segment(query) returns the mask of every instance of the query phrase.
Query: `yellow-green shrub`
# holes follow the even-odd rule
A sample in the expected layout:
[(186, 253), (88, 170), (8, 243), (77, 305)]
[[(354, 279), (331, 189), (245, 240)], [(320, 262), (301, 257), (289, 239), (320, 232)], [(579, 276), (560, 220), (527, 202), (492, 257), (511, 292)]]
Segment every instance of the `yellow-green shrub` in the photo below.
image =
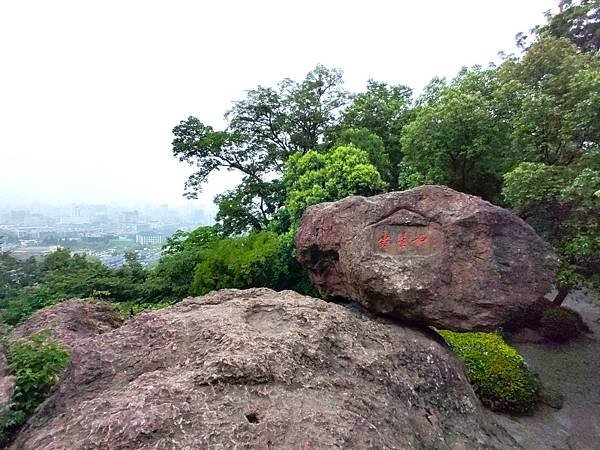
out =
[(524, 359), (515, 349), (507, 344), (499, 333), (469, 332), (459, 333), (446, 330), (437, 331), (459, 356), (464, 360), (469, 380), (475, 392), (485, 406), (497, 411), (518, 414), (524, 414), (530, 412), (535, 406), (539, 397), (540, 383), (536, 375), (528, 368)]

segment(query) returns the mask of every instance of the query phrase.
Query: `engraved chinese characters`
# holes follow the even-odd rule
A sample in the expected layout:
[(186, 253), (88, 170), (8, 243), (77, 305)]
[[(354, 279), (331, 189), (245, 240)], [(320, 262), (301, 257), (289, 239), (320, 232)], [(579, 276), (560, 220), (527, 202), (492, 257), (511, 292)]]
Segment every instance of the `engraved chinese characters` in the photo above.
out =
[(430, 256), (439, 252), (443, 243), (443, 234), (435, 226), (409, 226), (386, 225), (375, 227), (370, 240), (373, 250), (392, 255)]

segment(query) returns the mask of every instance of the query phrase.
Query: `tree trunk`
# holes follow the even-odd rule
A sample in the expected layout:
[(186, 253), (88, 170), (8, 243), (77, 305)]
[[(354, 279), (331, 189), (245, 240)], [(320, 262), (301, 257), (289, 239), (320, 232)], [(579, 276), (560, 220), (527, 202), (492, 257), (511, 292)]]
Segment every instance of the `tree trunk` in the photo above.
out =
[(555, 297), (552, 302), (555, 306), (559, 306), (561, 305), (568, 294), (570, 290), (568, 287), (560, 287), (557, 294)]

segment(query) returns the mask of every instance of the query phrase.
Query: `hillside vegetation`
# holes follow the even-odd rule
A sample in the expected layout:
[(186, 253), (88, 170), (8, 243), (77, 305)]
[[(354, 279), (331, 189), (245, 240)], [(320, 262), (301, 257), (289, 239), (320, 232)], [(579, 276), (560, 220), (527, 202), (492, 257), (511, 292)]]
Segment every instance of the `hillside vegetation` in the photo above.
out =
[(96, 296), (128, 304), (121, 309), (136, 311), (149, 305), (175, 302), (191, 294), (202, 294), (216, 288), (263, 286), (315, 294), (293, 256), (293, 237), (298, 220), (307, 206), (352, 195), (369, 195), (427, 184), (442, 184), (515, 210), (553, 245), (560, 257), (558, 305), (572, 287), (600, 286), (600, 67), (598, 29), (598, 1), (565, 2), (562, 13), (547, 16), (547, 23), (517, 37), (523, 53), (506, 56), (499, 66), (463, 68), (453, 80), (434, 78), (417, 98), (410, 87), (369, 80), (365, 92), (351, 93), (345, 90), (341, 71), (319, 65), (300, 81), (284, 79), (277, 86), (252, 88), (243, 99), (234, 101), (226, 116), (227, 127), (217, 130), (193, 116), (183, 120), (174, 128), (173, 155), (196, 168), (186, 183), (186, 195), (193, 198), (212, 172), (226, 170), (237, 171), (243, 175), (240, 185), (215, 197), (218, 210), (216, 225), (172, 236), (156, 269), (144, 270), (131, 252), (123, 269), (112, 270), (62, 249), (42, 260), (18, 261), (9, 254), (0, 254), (0, 305), (5, 323), (14, 325), (36, 310), (65, 298)]

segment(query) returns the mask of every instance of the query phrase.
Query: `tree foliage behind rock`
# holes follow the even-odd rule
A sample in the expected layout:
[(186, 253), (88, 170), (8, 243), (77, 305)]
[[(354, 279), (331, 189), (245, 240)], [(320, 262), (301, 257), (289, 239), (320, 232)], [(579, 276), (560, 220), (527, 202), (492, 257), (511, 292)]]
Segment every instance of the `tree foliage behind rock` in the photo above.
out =
[(387, 185), (382, 179), (376, 167), (371, 163), (367, 152), (351, 144), (337, 147), (328, 153), (320, 153), (312, 150), (303, 155), (297, 154), (291, 157), (286, 166), (283, 179), (288, 193), (285, 206), (287, 211), (293, 222), (297, 221), (306, 207), (321, 202), (338, 200), (351, 195), (361, 195), (368, 196), (384, 192)]
[(193, 295), (202, 295), (214, 290), (225, 288), (236, 288), (267, 287), (278, 290), (291, 289), (304, 293), (310, 293), (314, 292), (307, 279), (303, 269), (293, 256), (292, 235), (281, 235), (268, 231), (264, 231), (244, 236), (220, 239), (202, 253), (202, 257), (195, 269), (190, 291)]

